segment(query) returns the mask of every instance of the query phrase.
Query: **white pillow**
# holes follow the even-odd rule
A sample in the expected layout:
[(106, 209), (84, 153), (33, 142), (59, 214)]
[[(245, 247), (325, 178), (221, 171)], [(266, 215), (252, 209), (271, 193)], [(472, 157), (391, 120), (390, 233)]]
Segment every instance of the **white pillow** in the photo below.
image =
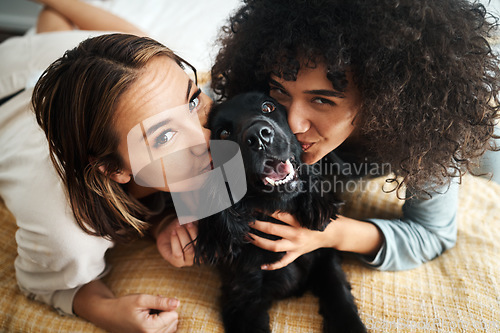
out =
[[(189, 0), (146, 0), (140, 1), (119, 0), (89, 1), (94, 5), (101, 7), (131, 22), (140, 28), (153, 38), (164, 44), (197, 68), (198, 72), (209, 72), (213, 59), (217, 51), (214, 47), (216, 37), (221, 27), (234, 9), (240, 6), (240, 0), (213, 0), (209, 1)], [(36, 34), (28, 34), (24, 36), (11, 38), (0, 44), (0, 99), (24, 88), (32, 87), (42, 72), (68, 49), (75, 47), (79, 42), (89, 37), (98, 35), (104, 32), (74, 30), (70, 31)]]
[(65, 51), (78, 45), (78, 43), (87, 38), (101, 34), (103, 32), (87, 31), (78, 31), (74, 31), (54, 32), (13, 37), (0, 44), (0, 80), (0, 98), (5, 97), (25, 88), (29, 88), (33, 87), (42, 72), (54, 61), (64, 54)]

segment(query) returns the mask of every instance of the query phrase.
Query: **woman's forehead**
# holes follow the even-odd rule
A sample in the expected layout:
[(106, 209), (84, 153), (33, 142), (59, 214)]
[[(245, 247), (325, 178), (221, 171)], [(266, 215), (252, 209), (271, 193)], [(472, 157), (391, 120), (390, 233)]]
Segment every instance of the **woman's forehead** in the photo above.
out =
[(137, 123), (143, 119), (155, 114), (177, 106), (183, 105), (189, 102), (189, 95), (194, 86), (193, 82), (180, 66), (173, 60), (165, 56), (152, 58), (141, 71), (138, 78), (126, 92), (121, 97), (118, 103), (115, 116), (118, 118), (126, 117)]

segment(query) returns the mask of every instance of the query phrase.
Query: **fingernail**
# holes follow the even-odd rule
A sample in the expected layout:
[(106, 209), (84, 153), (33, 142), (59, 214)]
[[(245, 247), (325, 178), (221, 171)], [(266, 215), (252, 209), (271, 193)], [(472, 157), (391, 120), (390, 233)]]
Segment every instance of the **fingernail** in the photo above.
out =
[(177, 307), (179, 304), (179, 300), (174, 298), (172, 298), (168, 300), (168, 305), (172, 307)]
[(269, 266), (267, 265), (262, 265), (261, 268), (263, 270), (268, 270)]

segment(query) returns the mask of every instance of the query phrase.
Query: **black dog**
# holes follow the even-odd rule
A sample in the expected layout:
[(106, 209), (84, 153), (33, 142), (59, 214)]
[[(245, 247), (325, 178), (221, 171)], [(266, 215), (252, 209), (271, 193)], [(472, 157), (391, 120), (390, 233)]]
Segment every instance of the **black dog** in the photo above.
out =
[(285, 254), (266, 251), (249, 243), (248, 238), (254, 233), (270, 239), (275, 239), (250, 227), (256, 216), (262, 220), (268, 215), (278, 210), (292, 213), (304, 227), (316, 230), (324, 230), (331, 218), (335, 220), (339, 202), (332, 194), (309, 191), (311, 182), (320, 181), (319, 176), (301, 172), (305, 167), (300, 164), (301, 147), (287, 124), (286, 110), (271, 98), (259, 93), (246, 93), (214, 107), (209, 117), (209, 126), (212, 131), (212, 139), (235, 141), (240, 145), (247, 179), (247, 193), (243, 199), (224, 211), (199, 221), (195, 252), (195, 262), (215, 264), (220, 272), (222, 283), (222, 316), (226, 332), (270, 332), (268, 311), (273, 300), (302, 295), (308, 289), (319, 297), (320, 311), (324, 318), (324, 332), (364, 332), (365, 328), (359, 317), (349, 285), (342, 270), (335, 249), (320, 249), (304, 255), (285, 267), (274, 271), (262, 271), (261, 265), (277, 262)]

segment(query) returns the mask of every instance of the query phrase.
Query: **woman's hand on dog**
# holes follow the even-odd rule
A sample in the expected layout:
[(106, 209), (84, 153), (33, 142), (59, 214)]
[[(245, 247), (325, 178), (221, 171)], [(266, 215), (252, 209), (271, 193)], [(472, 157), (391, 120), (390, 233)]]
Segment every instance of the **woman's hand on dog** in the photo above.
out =
[(274, 252), (286, 252), (282, 259), (274, 263), (267, 265), (263, 265), (261, 269), (268, 270), (272, 270), (279, 269), (286, 266), (302, 255), (313, 251), (319, 248), (324, 247), (325, 243), (325, 235), (320, 231), (307, 229), (301, 226), (294, 216), (288, 213), (280, 212), (275, 212), (270, 216), (287, 224), (285, 225), (278, 224), (274, 223), (256, 220), (251, 226), (252, 228), (268, 234), (282, 237), (278, 240), (271, 240), (252, 234), (252, 238), (251, 242), (255, 245), (266, 250)]
[(196, 222), (193, 222), (182, 225), (180, 225), (177, 218), (173, 218), (173, 220), (169, 221), (167, 225), (163, 227), (160, 225), (156, 233), (156, 241), (158, 250), (162, 257), (175, 267), (193, 266), (194, 260), (194, 241), (197, 236), (197, 227)]
[(286, 266), (302, 255), (324, 247), (365, 255), (367, 260), (372, 260), (380, 250), (385, 240), (383, 233), (375, 224), (365, 221), (361, 221), (338, 215), (334, 223), (330, 223), (323, 231), (312, 230), (302, 227), (294, 217), (288, 213), (276, 212), (270, 216), (285, 223), (288, 225), (281, 225), (270, 222), (256, 221), (252, 228), (268, 234), (281, 237), (281, 239), (275, 241), (263, 238), (253, 234), (251, 242), (255, 245), (267, 250), (275, 252), (286, 252), (282, 259), (275, 263), (263, 266), (262, 269), (269, 270), (275, 270)]

